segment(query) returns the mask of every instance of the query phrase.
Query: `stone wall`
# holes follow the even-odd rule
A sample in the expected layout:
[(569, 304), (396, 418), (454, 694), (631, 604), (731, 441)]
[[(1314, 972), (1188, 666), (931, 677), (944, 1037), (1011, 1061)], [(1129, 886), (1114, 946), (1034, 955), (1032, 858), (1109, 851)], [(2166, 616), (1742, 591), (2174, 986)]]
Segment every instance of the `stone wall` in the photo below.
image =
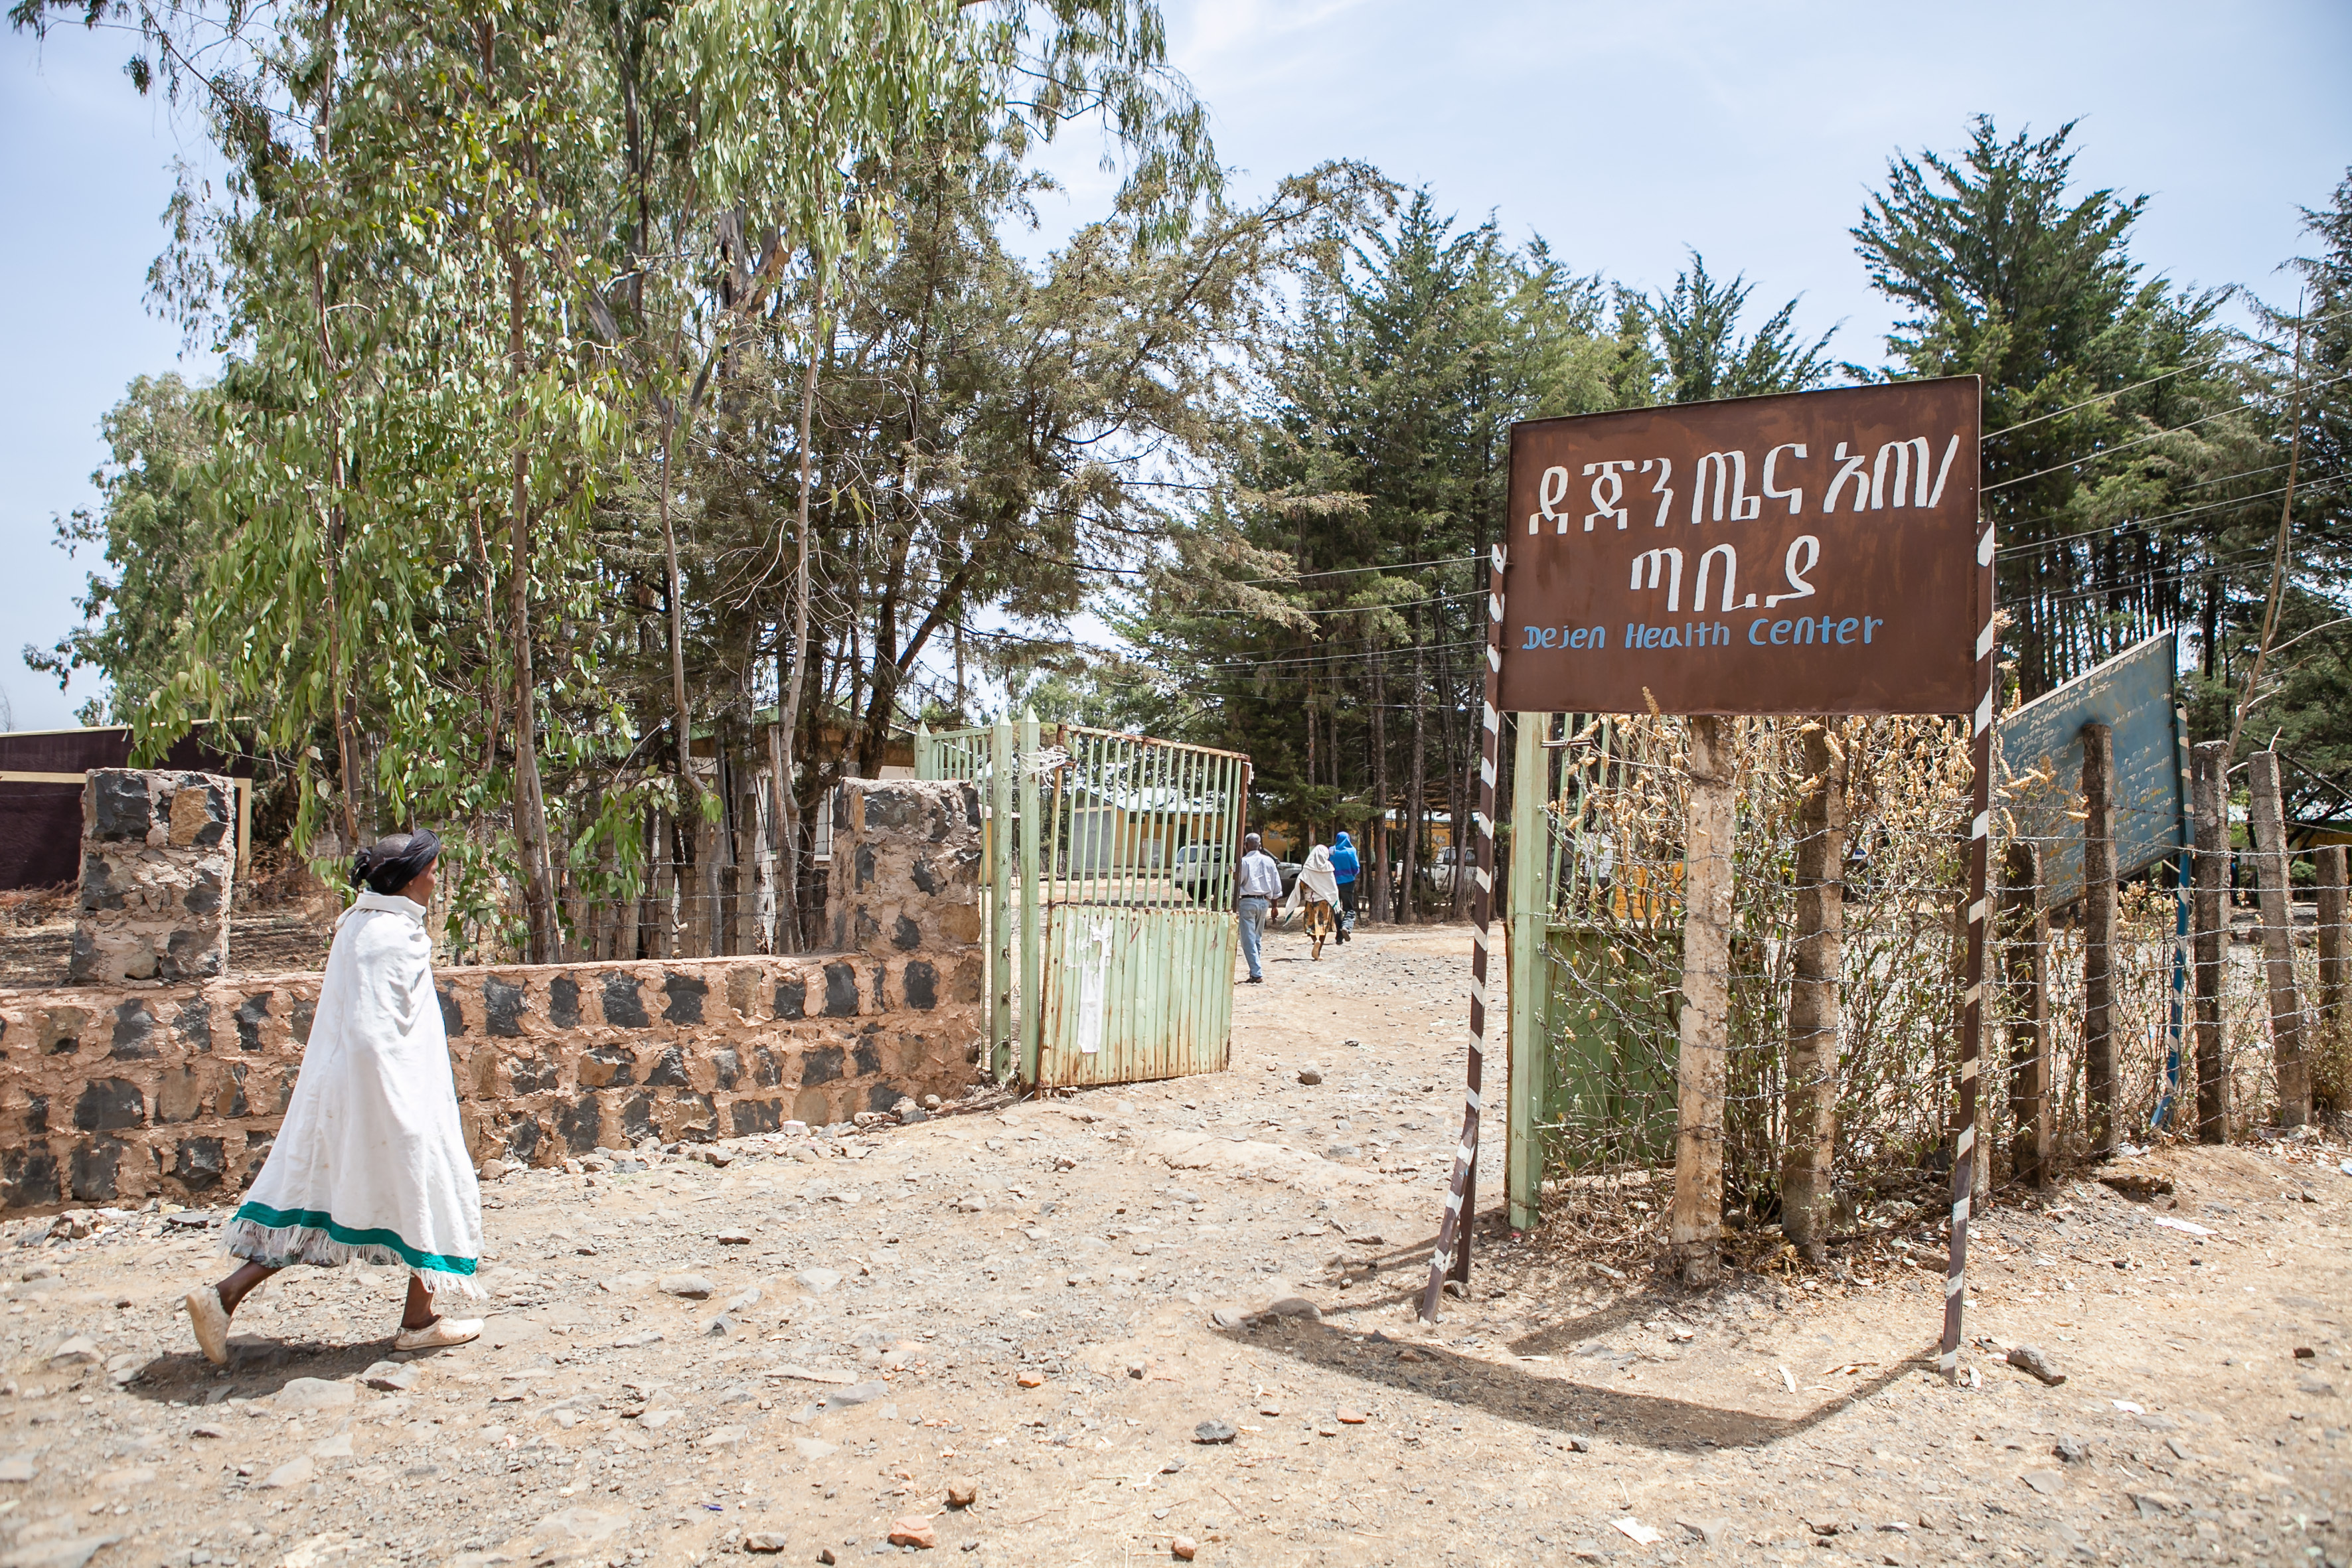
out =
[(84, 786), (81, 882), (69, 973), (75, 985), (144, 980), (187, 981), (219, 974), (226, 970), (236, 843), (236, 788), (228, 778), (198, 772), (90, 769)]
[[(755, 1134), (795, 1120), (815, 1125), (891, 1108), (904, 1096), (958, 1095), (974, 1076), (983, 1028), (978, 882), (978, 804), (967, 786), (894, 781), (854, 785), (836, 823), (834, 921), (865, 939), (847, 951), (803, 956), (446, 969), (436, 976), (467, 1142), (474, 1156), (545, 1165), (593, 1149)], [(0, 1205), (117, 1202), (162, 1194), (182, 1201), (231, 1200), (257, 1173), (296, 1079), (317, 1001), (320, 974), (224, 977), (194, 985), (126, 984), (0, 993)]]

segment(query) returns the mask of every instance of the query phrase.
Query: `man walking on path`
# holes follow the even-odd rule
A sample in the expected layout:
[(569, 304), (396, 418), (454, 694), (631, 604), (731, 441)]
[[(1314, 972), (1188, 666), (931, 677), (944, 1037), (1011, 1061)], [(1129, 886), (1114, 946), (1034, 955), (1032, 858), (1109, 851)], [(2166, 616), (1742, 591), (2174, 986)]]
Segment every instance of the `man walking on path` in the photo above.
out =
[(1350, 940), (1357, 915), (1357, 898), (1356, 884), (1360, 870), (1360, 861), (1349, 833), (1341, 831), (1337, 834), (1335, 847), (1330, 851), (1330, 867), (1337, 883), (1341, 909), (1341, 915), (1336, 940), (1343, 944)]
[(1263, 984), (1260, 952), (1263, 931), (1273, 902), (1281, 896), (1281, 875), (1278, 864), (1263, 851), (1261, 837), (1252, 832), (1244, 837), (1244, 853), (1238, 867), (1237, 910), (1242, 950), (1249, 970), (1246, 984)]

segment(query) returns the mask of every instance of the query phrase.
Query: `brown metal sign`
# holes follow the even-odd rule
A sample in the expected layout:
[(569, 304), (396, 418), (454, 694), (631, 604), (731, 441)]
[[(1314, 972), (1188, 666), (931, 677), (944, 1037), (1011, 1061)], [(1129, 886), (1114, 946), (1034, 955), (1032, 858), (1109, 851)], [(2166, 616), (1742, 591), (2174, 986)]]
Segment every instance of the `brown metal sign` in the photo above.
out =
[(1977, 640), (1990, 607), (1978, 604), (1979, 383), (1965, 376), (1527, 422), (1513, 426), (1499, 708), (1507, 711), (1638, 711), (1730, 714), (1965, 713), (1978, 706)]

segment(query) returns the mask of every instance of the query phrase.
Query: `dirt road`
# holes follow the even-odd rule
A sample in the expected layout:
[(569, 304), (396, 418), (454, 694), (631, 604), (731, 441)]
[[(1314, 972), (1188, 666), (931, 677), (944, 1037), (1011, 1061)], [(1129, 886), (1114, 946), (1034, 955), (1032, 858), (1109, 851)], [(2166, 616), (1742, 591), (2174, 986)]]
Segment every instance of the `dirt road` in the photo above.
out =
[[(1268, 985), (1239, 989), (1233, 1069), (1223, 1075), (948, 1115), (881, 1133), (730, 1142), (724, 1167), (659, 1152), (602, 1171), (516, 1173), (485, 1183), (490, 1331), (472, 1347), (385, 1365), (399, 1280), (363, 1268), (284, 1274), (239, 1314), (236, 1363), (224, 1373), (195, 1356), (175, 1301), (221, 1268), (203, 1214), (98, 1215), (95, 1234), (6, 1250), (6, 1384), (0, 1386), (0, 1568), (163, 1563), (302, 1568), (382, 1563), (698, 1563), (758, 1548), (799, 1564), (926, 1551), (1003, 1564), (1165, 1562), (1181, 1534), (1211, 1563), (2148, 1560), (2346, 1564), (2351, 1356), (2341, 1147), (2161, 1152), (2128, 1163), (2175, 1191), (2137, 1203), (2087, 1180), (1985, 1218), (1969, 1360), (1980, 1384), (1951, 1388), (1925, 1367), (1942, 1295), (1922, 1219), (1807, 1278), (1748, 1274), (1697, 1298), (1628, 1267), (1652, 1241), (1638, 1230), (1594, 1245), (1551, 1232), (1483, 1249), (1475, 1290), (1432, 1332), (1411, 1316), (1458, 1121), (1466, 933), (1364, 934), (1310, 966), (1296, 936), (1273, 936)], [(2068, 1379), (2050, 1388), (2000, 1359), (2013, 1341), (2040, 1345)], [(1252, 1320), (1251, 1310), (1296, 1296), (1320, 1314)], [(889, 1545), (894, 1521), (936, 1546)]]

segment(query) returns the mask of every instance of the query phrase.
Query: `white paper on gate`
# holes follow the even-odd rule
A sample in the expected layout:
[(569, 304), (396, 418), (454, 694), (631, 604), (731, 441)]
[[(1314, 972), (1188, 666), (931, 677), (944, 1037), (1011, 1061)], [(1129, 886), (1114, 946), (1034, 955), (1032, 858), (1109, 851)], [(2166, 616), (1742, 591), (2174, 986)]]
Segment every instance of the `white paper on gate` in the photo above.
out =
[(1103, 1033), (1108, 967), (1111, 942), (1111, 924), (1107, 921), (1095, 922), (1076, 961), (1082, 969), (1078, 1033), (1078, 1045), (1081, 1055), (1097, 1054)]

